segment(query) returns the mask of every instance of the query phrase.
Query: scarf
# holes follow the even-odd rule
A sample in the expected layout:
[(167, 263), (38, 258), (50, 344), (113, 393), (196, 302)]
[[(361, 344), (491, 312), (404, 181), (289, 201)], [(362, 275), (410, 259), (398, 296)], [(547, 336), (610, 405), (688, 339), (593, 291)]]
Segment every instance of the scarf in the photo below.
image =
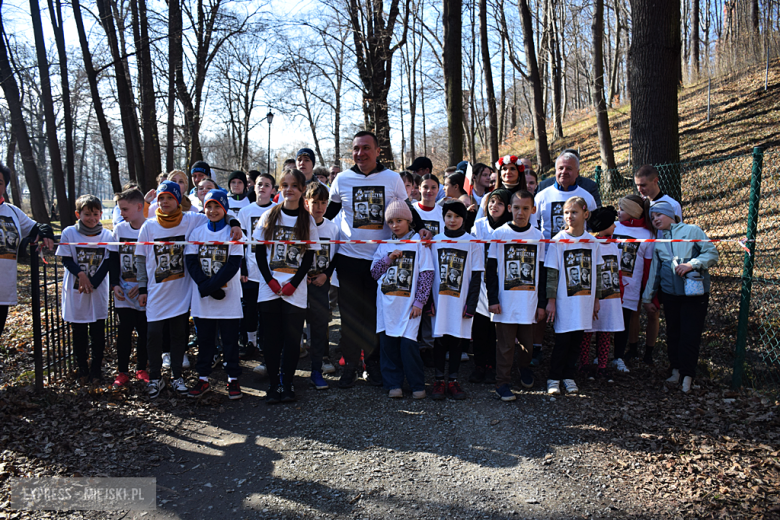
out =
[(643, 218), (640, 218), (636, 219), (630, 219), (622, 222), (620, 223), (624, 225), (627, 227), (634, 227), (641, 228), (646, 227), (645, 224), (645, 219)]
[(463, 225), (462, 227), (457, 230), (451, 230), (445, 227), (444, 232), (445, 236), (449, 238), (457, 238), (463, 236), (466, 232)]
[(176, 210), (169, 214), (162, 213), (159, 207), (156, 209), (155, 213), (158, 222), (163, 228), (168, 229), (178, 226), (181, 222), (183, 217), (182, 207), (181, 205), (176, 208)]
[(489, 226), (494, 230), (512, 220), (512, 214), (509, 209), (509, 205), (511, 198), (511, 192), (505, 189), (498, 189), (490, 193), (490, 197), (499, 197), (501, 201), (505, 204), (505, 212), (497, 219), (493, 219), (488, 210), (485, 212), (487, 215)]
[(87, 236), (93, 236), (97, 235), (101, 233), (103, 229), (102, 223), (99, 221), (95, 227), (90, 228), (84, 225), (82, 221), (78, 220), (76, 224), (76, 230), (81, 234)]

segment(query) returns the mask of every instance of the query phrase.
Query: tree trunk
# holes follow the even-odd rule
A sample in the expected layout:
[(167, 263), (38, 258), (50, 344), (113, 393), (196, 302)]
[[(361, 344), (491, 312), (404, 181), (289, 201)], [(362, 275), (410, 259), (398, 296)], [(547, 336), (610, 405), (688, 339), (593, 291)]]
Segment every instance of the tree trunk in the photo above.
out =
[[(602, 168), (611, 171), (610, 175), (618, 175), (615, 171), (616, 165), (614, 157), (613, 146), (609, 124), (607, 105), (604, 98), (603, 38), (604, 32), (604, 0), (594, 0), (594, 12), (592, 24), (594, 77), (593, 86), (593, 102), (597, 112), (597, 122)], [(612, 188), (616, 187), (613, 182), (609, 182)]]
[[(680, 12), (680, 0), (631, 0), (633, 29), (633, 35), (629, 52), (629, 88), (631, 103), (632, 156), (635, 165), (679, 163), (680, 158), (679, 141), (677, 84), (681, 55)], [(673, 172), (666, 181), (669, 195), (680, 201), (680, 183), (679, 172)]]
[(499, 143), (498, 130), (498, 121), (491, 63), (489, 46), (488, 45), (488, 32), (486, 7), (486, 0), (479, 0), (479, 18), (480, 34), (482, 57), (485, 80), (485, 88), (487, 91), (487, 99), (489, 119), (489, 140), (491, 161), (491, 165), (498, 160), (499, 154), (498, 141)]
[(85, 33), (79, 0), (73, 0), (72, 6), (83, 57), (84, 66), (90, 88), (92, 102), (98, 122), (102, 140), (106, 153), (106, 157), (110, 173), (111, 181), (114, 192), (121, 191), (121, 182), (119, 174), (119, 167), (114, 148), (110, 130), (104, 111), (98, 87), (97, 74), (94, 68), (91, 55)]
[(165, 171), (172, 171), (174, 168), (175, 154), (175, 114), (176, 92), (177, 64), (181, 63), (181, 9), (179, 5), (179, 0), (169, 0), (169, 6), (168, 29), (169, 36), (168, 55), (168, 95), (166, 139), (166, 166)]
[[(15, 167), (15, 156), (17, 144), (16, 134), (12, 131), (10, 132), (6, 158), (6, 165), (11, 172), (11, 191), (13, 203), (16, 206), (23, 209), (23, 202), (22, 195)], [(8, 187), (6, 187), (6, 192), (7, 194)]]
[(57, 132), (57, 127), (51, 88), (48, 63), (38, 0), (30, 0), (30, 4), (39, 74), (41, 98), (44, 109), (46, 126), (47, 142), (49, 153), (52, 177), (56, 192), (62, 227), (73, 225), (76, 218), (71, 208), (67, 195), (65, 174), (63, 168)]
[(443, 6), (442, 19), (444, 35), (443, 50), (442, 52), (448, 125), (448, 164), (453, 165), (463, 160), (463, 115), (462, 82), (462, 21), (461, 16), (462, 0), (443, 0)]
[(558, 18), (554, 0), (549, 3), (550, 15), (549, 20), (551, 25), (550, 32), (551, 38), (549, 42), (550, 50), (550, 57), (551, 73), (553, 96), (553, 106), (554, 140), (564, 137), (562, 122), (563, 116), (562, 83), (562, 64), (560, 44), (560, 38), (558, 32)]
[(537, 164), (542, 171), (548, 168), (552, 163), (548, 147), (546, 128), (546, 115), (543, 100), (543, 91), (536, 56), (533, 34), (533, 23), (527, 0), (519, 0), (518, 6), (522, 24), (524, 45), (527, 67), (532, 90), (533, 104), (533, 112), (532, 116), (537, 160)]
[(34, 219), (40, 223), (51, 223), (44, 196), (44, 192), (39, 173), (34, 159), (34, 155), (22, 109), (19, 91), (11, 64), (8, 58), (8, 51), (5, 44), (5, 33), (2, 15), (2, 9), (0, 12), (0, 82), (11, 117), (13, 135), (17, 139), (25, 175), (26, 183), (30, 193), (31, 208)]
[(499, 142), (503, 142), (506, 137), (505, 127), (506, 121), (506, 95), (505, 74), (506, 72), (505, 67), (506, 63), (505, 50), (505, 39), (501, 38), (501, 62), (500, 77), (501, 84), (499, 126), (499, 136), (498, 138)]

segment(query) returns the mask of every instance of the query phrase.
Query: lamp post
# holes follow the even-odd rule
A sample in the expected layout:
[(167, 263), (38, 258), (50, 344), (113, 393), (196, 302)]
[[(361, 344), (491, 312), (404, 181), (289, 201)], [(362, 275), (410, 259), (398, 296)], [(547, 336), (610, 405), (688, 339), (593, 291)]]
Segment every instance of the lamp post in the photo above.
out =
[(269, 126), (268, 131), (268, 146), (267, 151), (268, 163), (268, 172), (271, 176), (271, 160), (270, 162), (271, 154), (270, 144), (271, 136), (271, 126), (274, 116), (273, 112), (269, 108), (269, 111), (266, 116), (267, 121)]

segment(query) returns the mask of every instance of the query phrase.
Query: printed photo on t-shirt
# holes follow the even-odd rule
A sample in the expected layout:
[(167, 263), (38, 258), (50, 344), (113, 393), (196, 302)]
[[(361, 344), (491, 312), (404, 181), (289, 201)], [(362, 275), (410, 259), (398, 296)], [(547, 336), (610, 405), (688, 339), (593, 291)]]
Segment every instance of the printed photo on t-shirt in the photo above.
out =
[(198, 256), (203, 273), (208, 277), (215, 276), (228, 260), (228, 245), (202, 245), (198, 247)]
[(423, 224), (425, 228), (431, 232), (434, 236), (440, 233), (440, 225), (439, 221), (423, 220)]
[(410, 297), (413, 280), (414, 268), (416, 255), (416, 251), (403, 251), (401, 257), (395, 260), (386, 273), (382, 281), (381, 289), (384, 294), (394, 296)]
[[(295, 274), (300, 266), (302, 255), (302, 246), (293, 244), (273, 244), (273, 252), (269, 266), (272, 271)], [(274, 233), (273, 240), (285, 240), (293, 241), (297, 239), (293, 227), (277, 225)]]
[(315, 276), (325, 272), (329, 266), (331, 244), (322, 243), (320, 244), (321, 250), (314, 250), (314, 257), (312, 265), (308, 274)]
[(440, 279), (439, 294), (460, 297), (462, 285), (462, 280), (468, 255), (468, 252), (460, 249), (440, 249), (438, 252), (438, 258), (440, 273)]
[[(256, 228), (258, 222), (261, 218), (261, 216), (254, 216), (250, 217), (250, 225), (251, 229), (249, 230), (248, 237), (253, 237), (254, 231)], [(251, 247), (251, 252), (254, 256), (256, 245), (257, 244), (252, 244)]]
[(592, 258), (592, 251), (589, 249), (571, 249), (563, 252), (567, 291), (567, 296), (582, 296), (591, 294)]
[(619, 267), (617, 255), (603, 255), (604, 265), (601, 272), (601, 281), (602, 299), (620, 298), (619, 272)]
[[(104, 258), (105, 252), (105, 248), (95, 248), (76, 246), (76, 261), (79, 265), (81, 270), (91, 277), (95, 275)], [(74, 289), (78, 289), (79, 285), (78, 277), (74, 282)]]
[[(155, 283), (162, 283), (184, 278), (185, 274), (184, 265), (184, 245), (155, 245), (154, 250), (156, 263), (155, 274)], [(180, 236), (161, 238), (155, 238), (155, 241), (164, 242), (185, 241), (185, 235), (178, 235)]]
[(536, 287), (536, 263), (538, 247), (536, 244), (515, 244), (515, 245), (504, 245), (504, 271), (505, 275), (504, 286), (504, 290), (520, 290), (533, 291)]
[(20, 233), (11, 216), (0, 216), (0, 259), (17, 260), (17, 252), (20, 241), (19, 237)]
[[(638, 252), (641, 243), (630, 243), (622, 242), (617, 244), (620, 251), (620, 269), (625, 274), (629, 276), (633, 275)], [(622, 239), (633, 238), (628, 236), (614, 235), (613, 238), (618, 239)]]
[(127, 282), (137, 282), (137, 271), (134, 260), (135, 246), (136, 238), (126, 238), (120, 237), (120, 242), (124, 243), (118, 247), (118, 251), (120, 258), (121, 278)]
[(376, 230), (383, 229), (384, 225), (385, 189), (383, 186), (365, 186), (361, 187), (353, 187), (353, 197), (352, 201), (353, 207), (353, 229), (372, 229)]
[(566, 227), (564, 220), (563, 209), (566, 201), (557, 201), (551, 203), (551, 236), (555, 236), (555, 235)]

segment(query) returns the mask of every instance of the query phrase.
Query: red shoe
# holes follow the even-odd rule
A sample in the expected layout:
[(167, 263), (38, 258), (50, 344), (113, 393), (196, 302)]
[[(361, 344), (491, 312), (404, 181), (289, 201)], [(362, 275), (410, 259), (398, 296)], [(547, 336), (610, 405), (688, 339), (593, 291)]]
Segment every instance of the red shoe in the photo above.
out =
[(447, 394), (452, 398), (456, 400), (462, 400), (466, 399), (466, 393), (462, 389), (460, 385), (457, 381), (449, 381), (447, 384)]
[(150, 379), (149, 374), (144, 370), (139, 370), (135, 372), (135, 377), (140, 380), (146, 382), (144, 383), (149, 383)]
[(125, 373), (120, 372), (117, 376), (113, 384), (114, 388), (118, 388), (126, 385), (130, 380), (129, 376)]
[(434, 383), (433, 390), (430, 397), (434, 400), (442, 400), (446, 398), (446, 383), (442, 380), (435, 380)]
[(190, 389), (187, 393), (188, 396), (192, 398), (199, 398), (211, 390), (209, 382), (199, 379), (195, 386)]
[(236, 380), (227, 382), (227, 387), (228, 395), (229, 399), (233, 400), (242, 398), (242, 394), (238, 380)]

